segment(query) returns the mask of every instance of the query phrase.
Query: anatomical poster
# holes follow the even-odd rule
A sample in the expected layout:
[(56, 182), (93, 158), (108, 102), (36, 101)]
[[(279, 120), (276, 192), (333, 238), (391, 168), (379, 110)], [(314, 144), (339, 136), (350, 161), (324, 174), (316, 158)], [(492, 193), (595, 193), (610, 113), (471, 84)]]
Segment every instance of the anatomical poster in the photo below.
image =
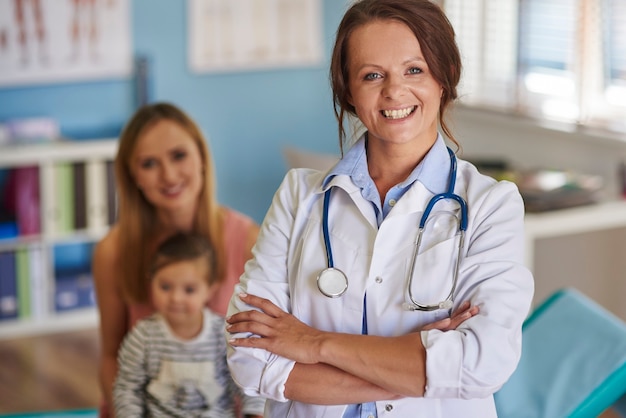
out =
[(188, 57), (191, 70), (198, 73), (220, 71), (246, 71), (269, 68), (278, 68), (320, 65), (323, 55), (322, 35), (321, 0), (188, 0)]
[(0, 0), (0, 86), (18, 86), (124, 77), (131, 74), (133, 66), (130, 21), (130, 0)]

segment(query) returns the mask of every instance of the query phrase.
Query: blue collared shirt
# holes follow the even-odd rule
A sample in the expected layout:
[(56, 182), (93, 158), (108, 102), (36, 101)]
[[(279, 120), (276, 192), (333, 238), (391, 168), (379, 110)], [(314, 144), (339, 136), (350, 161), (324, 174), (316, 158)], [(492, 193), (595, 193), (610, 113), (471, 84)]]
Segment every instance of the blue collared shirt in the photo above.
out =
[[(376, 215), (378, 226), (382, 223), (393, 207), (415, 181), (420, 181), (430, 191), (434, 194), (443, 192), (447, 189), (448, 177), (441, 175), (442, 171), (449, 174), (450, 160), (443, 138), (440, 134), (431, 149), (405, 180), (391, 188), (385, 197), (381, 208), (381, 199), (374, 182), (369, 173), (367, 162), (365, 134), (353, 145), (339, 162), (330, 170), (323, 183), (325, 187), (332, 177), (338, 175), (348, 175), (356, 186), (360, 188), (363, 198), (371, 202)], [(342, 418), (377, 418), (376, 402), (354, 404), (347, 406)], [(367, 335), (367, 324), (366, 295), (364, 299), (362, 334)]]
[(323, 182), (323, 186), (327, 185), (331, 178), (337, 175), (348, 175), (354, 184), (361, 189), (362, 197), (371, 202), (376, 213), (377, 221), (379, 226), (395, 204), (399, 200), (415, 181), (419, 181), (430, 191), (434, 194), (446, 192), (448, 181), (448, 176), (442, 176), (441, 172), (450, 173), (450, 159), (443, 138), (440, 134), (431, 149), (405, 180), (391, 188), (386, 195), (381, 208), (381, 198), (368, 170), (365, 139), (365, 133), (348, 151), (344, 156), (329, 172)]

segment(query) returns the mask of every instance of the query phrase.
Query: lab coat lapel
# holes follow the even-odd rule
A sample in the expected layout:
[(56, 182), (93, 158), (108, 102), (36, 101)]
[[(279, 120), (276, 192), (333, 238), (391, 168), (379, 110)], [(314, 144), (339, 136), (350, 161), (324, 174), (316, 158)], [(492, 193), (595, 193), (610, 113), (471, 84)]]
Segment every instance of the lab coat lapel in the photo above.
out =
[[(362, 215), (372, 227), (377, 229), (378, 226), (374, 211), (370, 202), (366, 200), (362, 197), (360, 188), (355, 185), (347, 175), (337, 175), (331, 179), (327, 186), (321, 191), (323, 192), (331, 187), (337, 187), (344, 190), (357, 207)], [(333, 198), (331, 196), (331, 203)]]
[[(434, 194), (427, 189), (423, 184), (418, 181), (416, 181), (398, 201), (395, 206), (389, 213), (388, 218), (399, 216), (403, 216), (414, 213), (423, 213), (428, 203)], [(443, 210), (448, 210), (453, 211), (458, 208), (458, 204), (448, 199), (445, 199), (438, 202), (435, 206), (434, 211)]]
[(389, 213), (388, 217), (402, 216), (418, 212), (423, 212), (428, 202), (432, 198), (433, 194), (422, 184), (417, 180), (405, 193), (398, 201)]

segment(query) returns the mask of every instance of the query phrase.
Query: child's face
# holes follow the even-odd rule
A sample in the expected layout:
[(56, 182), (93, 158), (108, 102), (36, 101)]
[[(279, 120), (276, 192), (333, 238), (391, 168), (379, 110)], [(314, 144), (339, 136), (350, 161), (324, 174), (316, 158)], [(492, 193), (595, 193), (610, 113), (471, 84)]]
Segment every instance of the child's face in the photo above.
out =
[(212, 287), (208, 285), (205, 278), (207, 273), (207, 263), (202, 260), (187, 260), (173, 263), (159, 269), (155, 274), (152, 280), (152, 298), (156, 310), (162, 314), (170, 324), (179, 325), (196, 321), (201, 317), (201, 313), (211, 295)]

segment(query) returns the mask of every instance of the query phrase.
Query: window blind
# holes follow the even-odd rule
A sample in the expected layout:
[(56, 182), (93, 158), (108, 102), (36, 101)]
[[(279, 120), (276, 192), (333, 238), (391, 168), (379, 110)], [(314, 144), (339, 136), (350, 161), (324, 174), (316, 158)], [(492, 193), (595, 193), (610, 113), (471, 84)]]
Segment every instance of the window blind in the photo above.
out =
[(613, 128), (621, 126), (626, 130), (626, 0), (442, 0), (443, 7), (455, 29), (464, 64), (464, 70), (460, 87), (461, 101), (467, 105), (495, 107), (540, 117)]

